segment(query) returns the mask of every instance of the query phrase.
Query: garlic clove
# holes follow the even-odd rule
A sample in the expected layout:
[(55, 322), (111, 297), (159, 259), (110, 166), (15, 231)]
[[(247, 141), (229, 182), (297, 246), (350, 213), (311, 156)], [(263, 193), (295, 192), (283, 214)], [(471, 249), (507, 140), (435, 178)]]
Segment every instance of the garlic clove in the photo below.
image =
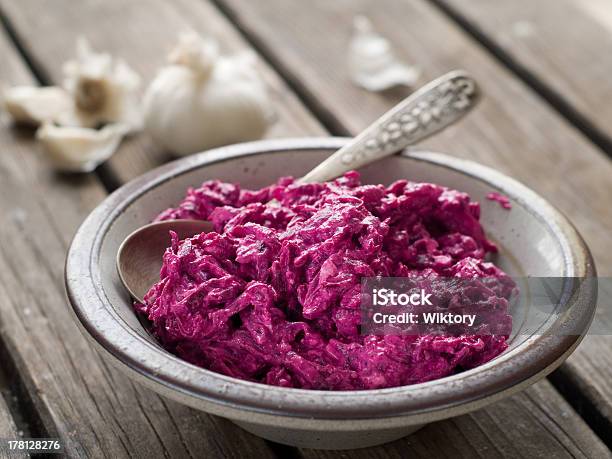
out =
[(64, 86), (74, 99), (74, 110), (70, 113), (65, 113), (59, 123), (74, 126), (94, 127), (108, 123), (120, 123), (129, 126), (133, 132), (142, 128), (142, 114), (138, 97), (141, 80), (139, 76), (128, 64), (121, 60), (113, 58), (109, 53), (95, 53), (86, 39), (80, 38), (77, 42), (77, 55), (75, 59), (67, 61), (63, 67), (65, 77)]
[(351, 81), (369, 91), (381, 91), (399, 85), (412, 86), (416, 81), (420, 73), (417, 69), (402, 62), (396, 57), (388, 40), (375, 31), (369, 19), (364, 16), (355, 16), (353, 26), (353, 34), (349, 45), (348, 58), (348, 67)]
[(8, 112), (17, 123), (37, 126), (46, 121), (57, 121), (63, 114), (71, 111), (73, 103), (69, 94), (63, 88), (55, 87), (17, 86), (13, 87), (2, 89), (2, 96), (3, 104)]
[(47, 156), (52, 164), (57, 170), (69, 172), (90, 172), (107, 159), (116, 151), (122, 139), (129, 131), (130, 127), (120, 124), (108, 125), (99, 130), (89, 128), (69, 126), (59, 126), (49, 123), (45, 123), (38, 129), (36, 136), (43, 146)]

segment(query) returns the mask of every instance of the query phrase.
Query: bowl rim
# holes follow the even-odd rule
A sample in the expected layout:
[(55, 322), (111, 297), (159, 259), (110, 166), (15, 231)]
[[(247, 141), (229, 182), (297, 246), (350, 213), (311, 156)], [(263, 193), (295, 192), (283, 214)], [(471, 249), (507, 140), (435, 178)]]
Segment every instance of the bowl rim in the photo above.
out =
[[(255, 414), (303, 418), (344, 419), (385, 418), (430, 413), (450, 407), (467, 406), (539, 376), (543, 376), (561, 363), (584, 336), (594, 314), (596, 292), (592, 289), (581, 292), (566, 315), (557, 319), (554, 324), (571, 332), (563, 334), (544, 334), (530, 337), (514, 349), (479, 367), (451, 376), (413, 385), (360, 391), (326, 391), (278, 387), (237, 379), (197, 367), (165, 351), (136, 332), (119, 317), (103, 292), (98, 262), (103, 239), (115, 220), (134, 201), (147, 192), (173, 178), (211, 164), (257, 154), (287, 151), (338, 149), (350, 139), (341, 137), (317, 137), (267, 140), (230, 145), (176, 160), (152, 170), (132, 180), (112, 193), (89, 214), (75, 234), (67, 255), (65, 269), (65, 285), (70, 304), (85, 333), (122, 365), (146, 379), (149, 385), (158, 386), (166, 392), (179, 391), (181, 400), (195, 399), (227, 409), (247, 410)], [(486, 184), (517, 201), (549, 227), (557, 238), (564, 256), (565, 269), (574, 277), (595, 278), (595, 266), (588, 248), (577, 231), (564, 215), (536, 193), (517, 181), (493, 169), (475, 162), (428, 151), (410, 149), (400, 152), (400, 156), (452, 169)]]

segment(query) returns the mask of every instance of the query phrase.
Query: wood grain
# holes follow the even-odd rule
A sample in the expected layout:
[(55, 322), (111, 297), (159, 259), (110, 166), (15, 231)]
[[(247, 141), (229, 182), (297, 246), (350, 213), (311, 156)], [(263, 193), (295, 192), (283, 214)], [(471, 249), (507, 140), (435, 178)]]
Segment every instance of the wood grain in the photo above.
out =
[[(608, 249), (612, 220), (608, 199), (612, 192), (612, 166), (606, 157), (524, 85), (487, 55), (483, 49), (460, 31), (435, 8), (425, 2), (362, 1), (344, 2), (314, 1), (308, 10), (301, 9), (298, 2), (263, 0), (254, 4), (245, 0), (220, 0), (225, 10), (297, 88), (301, 88), (308, 103), (341, 129), (356, 133), (406, 93), (400, 91), (372, 94), (351, 85), (343, 62), (353, 14), (365, 12), (396, 46), (398, 55), (410, 63), (420, 66), (423, 72), (421, 83), (454, 68), (464, 68), (471, 72), (481, 84), (485, 97), (483, 105), (459, 126), (427, 141), (426, 146), (490, 165), (519, 179), (546, 197), (569, 216), (585, 237), (593, 251), (601, 274), (609, 276), (612, 271), (612, 252)], [(609, 422), (612, 404), (612, 389), (608, 383), (612, 369), (612, 358), (608, 351), (612, 342), (609, 337), (588, 337), (563, 369), (571, 374)]]
[[(67, 306), (63, 285), (63, 264), (70, 237), (87, 214), (106, 194), (95, 176), (67, 176), (51, 173), (34, 142), (32, 131), (14, 128), (4, 116), (0, 128), (0, 214), (2, 218), (0, 230), (0, 334), (2, 343), (15, 361), (19, 377), (29, 394), (47, 435), (61, 438), (70, 457), (129, 457), (136, 452), (141, 456), (197, 457), (204, 453), (211, 457), (232, 457), (240, 447), (262, 457), (270, 457), (272, 453), (264, 442), (227, 423), (163, 399), (148, 390), (134, 386), (131, 381), (104, 363), (80, 333)], [(0, 33), (1, 80), (13, 84), (28, 84), (33, 81), (4, 35)]]
[[(76, 37), (83, 36), (89, 40), (94, 48), (122, 58), (140, 74), (143, 80), (143, 88), (151, 81), (157, 70), (165, 63), (167, 54), (175, 44), (180, 33), (191, 30), (219, 39), (223, 52), (234, 53), (245, 49), (246, 45), (239, 35), (217, 11), (207, 3), (196, 0), (184, 0), (168, 2), (162, 0), (104, 1), (89, 0), (76, 2), (69, 0), (56, 0), (43, 2), (36, 0), (28, 0), (17, 2), (1, 0), (0, 4), (34, 63), (54, 84), (60, 84), (63, 80), (61, 65), (74, 54)], [(259, 62), (259, 70), (266, 83), (273, 102), (276, 121), (267, 133), (267, 137), (291, 136), (323, 133), (322, 128), (308, 113), (280, 79), (264, 62)], [(110, 169), (122, 183), (173, 158), (144, 135), (138, 135), (124, 142), (119, 150), (108, 163)], [(44, 16), (40, 14), (42, 8), (45, 12)]]
[[(384, 1), (376, 7), (364, 1), (329, 3), (319, 2), (305, 14), (296, 14), (299, 7), (296, 2), (261, 1), (255, 6), (243, 0), (222, 0), (224, 4), (240, 25), (264, 50), (296, 87), (303, 87), (304, 96), (312, 106), (330, 114), (342, 128), (356, 133), (406, 93), (399, 91), (376, 94), (366, 92), (350, 84), (346, 69), (342, 63), (350, 30), (351, 16), (359, 11), (369, 13), (375, 25), (385, 33), (397, 47), (398, 54), (407, 61), (418, 65), (423, 69), (422, 83), (450, 69), (464, 67), (478, 79), (485, 95), (484, 101), (480, 108), (462, 123), (427, 141), (426, 147), (449, 151), (458, 156), (474, 159), (497, 168), (521, 180), (538, 191), (571, 217), (594, 250), (601, 275), (612, 274), (612, 252), (608, 251), (608, 233), (612, 227), (612, 216), (608, 204), (612, 183), (609, 179), (612, 165), (600, 152), (523, 85), (441, 15), (437, 10), (423, 2), (398, 2)], [(336, 32), (332, 35), (323, 32), (333, 28)], [(410, 28), (402, 25), (410, 17)], [(281, 41), (285, 46), (274, 46)]]
[[(492, 41), (518, 64), (527, 69), (544, 85), (557, 93), (600, 132), (612, 139), (612, 105), (608, 102), (612, 96), (612, 81), (609, 76), (612, 71), (612, 63), (607, 57), (612, 51), (612, 3), (604, 0), (543, 0), (536, 2), (525, 0), (506, 2), (491, 2), (484, 0), (441, 0)], [(588, 406), (584, 413), (596, 418), (603, 435), (612, 435), (612, 366), (612, 359), (608, 351), (612, 345), (612, 336), (588, 336), (557, 378), (579, 400), (573, 400), (576, 406)], [(612, 269), (610, 261), (604, 254), (610, 253), (607, 245), (589, 241), (601, 275), (609, 276)], [(610, 172), (594, 179), (592, 189), (581, 189), (584, 196), (605, 201), (605, 197), (591, 193), (602, 184), (609, 197)], [(608, 238), (612, 213), (609, 207), (599, 216), (593, 215), (593, 219), (601, 224), (601, 234)], [(612, 143), (603, 147), (612, 155)], [(609, 310), (608, 303), (600, 306)]]
[(493, 2), (485, 0), (438, 0), (452, 9), (509, 55), (514, 62), (533, 74), (537, 80), (558, 94), (591, 124), (608, 137), (607, 151), (612, 154), (612, 107), (608, 102), (612, 94), (612, 82), (609, 76), (612, 70), (612, 62), (607, 58), (612, 52), (612, 4), (605, 0), (520, 0), (508, 2)]
[[(245, 451), (261, 456), (269, 453), (264, 444), (239, 431), (224, 421), (212, 420), (207, 416), (170, 403), (135, 387), (117, 373), (105, 367), (89, 349), (78, 347), (72, 351), (62, 344), (59, 360), (72, 357), (72, 362), (62, 362), (61, 371), (68, 371), (67, 388), (53, 386), (51, 391), (66, 396), (67, 402), (63, 405), (53, 399), (52, 407), (60, 406), (65, 412), (55, 414), (53, 421), (65, 430), (66, 417), (77, 415), (80, 422), (75, 438), (84, 437), (88, 449), (77, 451), (93, 454), (97, 448), (115, 445), (108, 454), (123, 456), (129, 448), (143, 455), (152, 454), (161, 449), (179, 456), (205, 451), (217, 455), (237, 455)], [(452, 455), (457, 451), (481, 452), (488, 447), (525, 454), (532, 452), (567, 453), (567, 448), (578, 455), (581, 450), (605, 456), (606, 450), (580, 419), (559, 399), (557, 394), (544, 382), (530, 390), (535, 403), (528, 403), (519, 396), (470, 416), (433, 425), (390, 448), (398, 455), (413, 442), (437, 446), (444, 455)], [(125, 56), (134, 44), (134, 55), (142, 56), (141, 71), (145, 70), (154, 51), (160, 51), (155, 34), (165, 34), (167, 17), (173, 25), (174, 7), (148, 2), (130, 13), (131, 6), (122, 11), (116, 2), (92, 3), (89, 9), (70, 3), (68, 10), (58, 7), (55, 1), (44, 18), (37, 14), (38, 3), (27, 1), (18, 4), (5, 1), (1, 5), (38, 64), (53, 75), (58, 73), (58, 49), (64, 50), (72, 44), (72, 38), (54, 31), (60, 30), (88, 30), (94, 44)], [(291, 67), (299, 77), (295, 83), (312, 91), (310, 96), (329, 117), (339, 119), (338, 127), (354, 131), (388, 107), (398, 95), (388, 94), (381, 99), (359, 92), (347, 96), (355, 98), (347, 106), (346, 81), (336, 86), (331, 75), (330, 99), (324, 99), (301, 75), (302, 69)], [(55, 316), (44, 324), (62, 322), (55, 325), (62, 333), (71, 330), (64, 322), (66, 312), (61, 313), (56, 295), (47, 291), (50, 282), (37, 273), (32, 279), (15, 279), (8, 277), (7, 286), (27, 288), (14, 302), (13, 309), (18, 309), (18, 305), (34, 303), (35, 299), (45, 298), (45, 304), (37, 307), (36, 315), (46, 310), (48, 300)], [(176, 6), (184, 19), (179, 24), (212, 20), (214, 9), (185, 1)], [(144, 147), (139, 146), (120, 174), (124, 177), (151, 166)], [(530, 435), (528, 442), (504, 441), (502, 437), (508, 428), (508, 417), (521, 426), (520, 431)], [(58, 241), (42, 239), (33, 246), (43, 254), (48, 244), (52, 249), (48, 255), (55, 261), (60, 251)], [(331, 64), (318, 69), (318, 62), (314, 61), (303, 67), (319, 83)], [(279, 34), (277, 40), (286, 38), (287, 30), (292, 25), (289, 20), (287, 25), (272, 23)], [(156, 27), (138, 25), (140, 21), (130, 22), (139, 14), (148, 17)], [(27, 244), (9, 239), (11, 250), (13, 245), (29, 254), (33, 249)], [(278, 99), (291, 106), (295, 97), (279, 91)], [(293, 118), (299, 133), (309, 134), (311, 128), (302, 125), (298, 118)], [(101, 17), (112, 26), (112, 30), (96, 31)], [(35, 215), (38, 202), (33, 206), (29, 197), (22, 205)], [(33, 262), (43, 258), (32, 256), (27, 272), (38, 272)], [(48, 346), (50, 338), (41, 333), (38, 344)], [(38, 226), (45, 226), (46, 221), (40, 217), (31, 220)], [(11, 331), (16, 337), (27, 341), (28, 334)], [(338, 26), (348, 19), (337, 12)], [(316, 51), (309, 50), (305, 55), (320, 59)], [(62, 22), (58, 15), (68, 16), (71, 22)], [(385, 454), (386, 449), (375, 449), (372, 454)], [(315, 32), (327, 39), (324, 28)], [(311, 30), (303, 35), (316, 39)], [(43, 31), (48, 32), (45, 40), (40, 39)], [(75, 373), (82, 379), (70, 381)], [(139, 32), (128, 32), (129, 27), (133, 27)], [(336, 457), (346, 453), (328, 453)], [(284, 49), (295, 46), (291, 41)], [(490, 416), (496, 418), (498, 423), (489, 420)], [(337, 97), (332, 93), (337, 90), (341, 93)], [(153, 34), (150, 41), (145, 32)], [(89, 25), (80, 26), (80, 20)], [(585, 445), (591, 445), (591, 450), (585, 449)], [(55, 344), (62, 341), (52, 338)], [(43, 200), (43, 193), (36, 200)], [(353, 123), (345, 122), (352, 117)], [(87, 356), (87, 362), (80, 361)], [(309, 121), (317, 129), (316, 123)]]
[[(572, 411), (568, 404), (551, 386), (549, 382), (544, 381), (531, 387), (518, 395), (494, 405), (494, 409), (480, 410), (470, 414), (428, 425), (410, 437), (376, 448), (345, 452), (340, 455), (334, 452), (311, 450), (302, 450), (304, 459), (361, 458), (423, 458), (442, 457), (465, 458), (519, 458), (528, 457), (599, 458), (612, 457), (609, 450), (599, 441), (592, 443), (593, 435), (588, 428)], [(539, 429), (533, 430), (535, 423), (549, 432), (543, 436)]]
[(243, 0), (222, 0), (236, 21), (264, 50), (296, 87), (303, 87), (303, 96), (315, 110), (323, 111), (336, 121), (341, 129), (358, 132), (407, 93), (401, 90), (377, 94), (367, 92), (351, 84), (343, 60), (346, 52), (352, 16), (359, 12), (368, 13), (376, 27), (384, 32), (396, 46), (398, 56), (422, 68), (421, 84), (454, 68), (464, 68), (474, 75), (482, 87), (484, 99), (480, 107), (458, 125), (425, 142), (425, 146), (482, 162), (517, 178), (536, 190), (569, 215), (595, 251), (601, 275), (612, 273), (612, 252), (607, 250), (612, 221), (608, 203), (612, 190), (612, 163), (519, 81), (487, 55), (482, 49), (425, 2), (396, 2), (384, 0), (375, 4), (365, 1), (339, 2), (315, 1), (306, 14), (297, 1), (264, 0), (254, 3)]
[(0, 400), (0, 438), (5, 439), (16, 439), (20, 438), (15, 422), (7, 404), (3, 396), (10, 396), (10, 392), (2, 385), (1, 389)]

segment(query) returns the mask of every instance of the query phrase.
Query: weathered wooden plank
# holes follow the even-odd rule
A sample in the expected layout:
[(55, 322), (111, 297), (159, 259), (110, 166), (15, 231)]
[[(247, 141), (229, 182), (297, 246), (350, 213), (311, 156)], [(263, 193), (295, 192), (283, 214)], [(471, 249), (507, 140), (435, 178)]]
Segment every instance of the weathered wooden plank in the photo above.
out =
[(606, 58), (612, 51), (612, 4), (605, 0), (541, 0), (537, 1), (521, 0), (509, 2), (492, 2), (485, 0), (437, 0), (469, 23), (473, 28), (486, 36), (518, 65), (532, 74), (542, 84), (552, 90), (591, 124), (608, 138), (606, 148), (612, 154), (612, 108), (608, 102), (612, 94), (612, 82), (609, 77), (612, 70), (612, 62)]
[[(526, 411), (521, 409), (518, 417), (522, 422), (526, 422), (530, 431), (534, 431), (541, 435), (546, 431), (542, 426), (542, 425), (536, 422), (531, 422), (523, 419), (528, 419)], [(445, 439), (447, 437), (443, 431), (438, 431), (433, 427), (429, 430), (433, 430), (436, 442), (442, 444), (448, 444)], [(492, 433), (488, 431), (485, 431), (485, 433), (478, 434), (481, 436), (473, 439), (473, 441), (478, 441), (482, 442), (485, 437)], [(457, 437), (456, 441), (460, 442), (460, 436), (467, 435), (466, 430), (461, 431), (461, 435)], [(457, 444), (452, 444), (454, 445), (449, 445), (449, 448), (457, 448)], [(576, 418), (576, 422), (580, 425), (580, 420)], [(374, 114), (374, 111), (369, 112)], [(596, 440), (594, 444), (597, 444)]]
[(427, 3), (383, 1), (375, 5), (365, 1), (345, 2), (316, 2), (308, 9), (301, 8), (298, 3), (263, 0), (256, 4), (242, 0), (222, 0), (240, 26), (257, 41), (297, 87), (303, 87), (305, 98), (337, 121), (339, 128), (357, 132), (406, 93), (400, 90), (373, 95), (350, 84), (343, 60), (353, 14), (365, 11), (396, 46), (399, 55), (423, 69), (420, 84), (453, 68), (467, 68), (481, 84), (485, 97), (480, 107), (460, 124), (427, 141), (426, 146), (476, 160), (497, 168), (521, 180), (544, 195), (568, 214), (586, 237), (598, 258), (598, 265), (603, 273), (612, 271), (612, 253), (607, 248), (608, 234), (603, 230), (612, 228), (612, 215), (608, 210), (608, 199), (612, 186), (609, 180), (612, 164), (577, 132), (551, 110), (535, 95)]
[[(1, 1), (1, 5), (35, 64), (55, 83), (62, 83), (62, 63), (73, 55), (77, 36), (87, 37), (95, 49), (107, 51), (126, 60), (143, 78), (144, 87), (153, 77), (157, 69), (165, 63), (167, 54), (177, 40), (179, 34), (189, 30), (194, 30), (206, 36), (211, 36), (219, 39), (223, 50), (231, 53), (245, 49), (244, 41), (222, 16), (208, 3), (195, 0), (165, 2), (161, 0), (111, 1), (102, 2), (93, 0), (74, 2), (70, 0), (58, 0), (42, 5), (40, 1), (29, 0), (21, 2)], [(259, 62), (259, 69), (268, 87), (276, 114), (277, 121), (267, 133), (267, 137), (291, 136), (322, 133), (320, 126), (308, 113), (280, 79), (264, 62)], [(126, 141), (108, 164), (121, 183), (172, 158), (145, 135), (138, 135)], [(40, 14), (41, 8), (45, 9), (45, 15)]]
[[(573, 458), (610, 457), (610, 452), (600, 441), (592, 442), (593, 434), (566, 402), (551, 386), (549, 382), (544, 381), (531, 387), (518, 395), (494, 405), (494, 409), (480, 410), (470, 414), (428, 425), (416, 434), (404, 439), (380, 447), (342, 453), (342, 458), (414, 458), (449, 457), (471, 458), (478, 457), (488, 458), (507, 457), (564, 457)], [(305, 459), (329, 459), (338, 457), (335, 453), (312, 450), (301, 450)], [(550, 435), (542, 436), (541, 431), (532, 429), (533, 424), (537, 424), (549, 431)]]
[[(358, 131), (402, 96), (402, 90), (373, 95), (351, 85), (343, 62), (352, 16), (358, 13), (366, 13), (397, 47), (398, 55), (423, 69), (422, 82), (454, 68), (467, 68), (481, 84), (485, 97), (482, 106), (461, 124), (426, 142), (427, 146), (488, 164), (516, 177), (535, 189), (568, 214), (584, 235), (594, 252), (601, 273), (612, 273), (612, 254), (608, 249), (612, 218), (608, 203), (612, 188), (612, 165), (604, 156), (534, 94), (442, 15), (436, 8), (425, 2), (364, 1), (344, 2), (313, 1), (306, 10), (297, 2), (262, 0), (256, 4), (242, 0), (219, 0), (225, 10), (296, 87), (303, 88), (303, 97), (338, 125), (338, 130)], [(612, 366), (608, 338), (587, 338), (565, 368), (589, 384), (594, 397), (612, 401), (611, 389), (604, 381)]]
[[(30, 433), (19, 430), (18, 425), (23, 428), (23, 424), (19, 421), (25, 422), (25, 414), (21, 410), (22, 406), (18, 402), (16, 392), (16, 388), (12, 386), (12, 368), (7, 363), (4, 358), (0, 358), (0, 438), (4, 442), (7, 440), (19, 440)], [(3, 443), (0, 447), (1, 452), (7, 445)], [(15, 416), (19, 417), (18, 421)], [(2, 355), (0, 349), (0, 356)]]
[[(74, 355), (70, 351), (74, 343), (58, 346), (55, 339), (43, 340), (45, 330), (41, 330), (40, 347), (63, 347), (69, 362), (57, 369), (63, 372), (68, 366), (68, 382), (74, 385), (58, 396), (52, 393), (39, 409), (58, 415), (45, 417), (47, 428), (72, 441), (69, 450), (81, 455), (103, 450), (106, 454), (123, 456), (137, 451), (139, 455), (154, 454), (160, 451), (176, 457), (205, 455), (230, 457), (246, 450), (263, 457), (272, 454), (264, 442), (249, 435), (229, 423), (164, 400), (149, 392), (135, 386), (84, 350), (82, 340), (65, 314), (56, 318), (66, 323), (70, 335), (75, 335), (79, 346), (74, 346)], [(68, 30), (75, 16), (86, 32), (98, 31), (98, 38), (89, 36), (95, 44), (114, 52), (113, 39), (122, 33), (137, 33), (130, 37), (122, 36), (121, 47), (147, 34), (157, 38), (158, 25), (169, 17), (175, 19), (169, 30), (166, 47), (173, 43), (178, 32), (189, 27), (187, 21), (175, 11), (169, 12), (162, 3), (157, 10), (153, 4), (141, 5), (150, 15), (137, 22), (137, 10), (130, 16), (117, 11), (123, 20), (114, 22), (117, 34), (90, 26), (106, 14), (89, 5), (80, 11), (74, 11), (75, 4), (53, 5), (56, 16), (50, 14), (42, 23), (51, 27), (47, 29), (41, 26), (41, 17), (36, 13), (40, 4), (31, 3), (29, 13), (36, 15), (30, 24), (38, 33), (60, 38), (49, 48), (42, 50), (44, 58), (35, 64), (46, 74), (60, 76), (60, 66), (69, 45), (62, 42), (66, 37), (55, 30)], [(271, 135), (289, 134), (293, 131), (320, 133), (321, 129), (273, 74), (264, 67), (263, 71), (277, 106), (279, 120), (271, 131)], [(166, 159), (153, 151), (152, 159), (148, 156), (151, 150), (145, 138), (131, 140), (115, 164), (122, 181)], [(97, 189), (99, 196), (85, 199), (85, 209), (53, 222), (58, 226), (56, 233), (63, 233), (62, 247), (54, 253), (53, 264), (59, 268), (56, 272), (46, 274), (54, 277), (56, 291), (61, 289), (61, 266), (68, 239), (83, 217), (102, 197), (102, 192)], [(238, 36), (219, 15), (202, 7), (194, 10), (189, 19), (212, 31), (233, 49), (244, 48)], [(18, 309), (24, 301), (32, 302), (28, 289), (37, 290), (47, 298), (51, 280), (34, 274), (35, 282), (17, 278), (7, 279), (5, 283), (17, 291), (26, 290), (11, 306)], [(157, 63), (163, 61), (166, 51), (159, 41), (154, 48), (158, 59), (139, 59), (140, 66), (129, 59), (143, 55), (143, 50), (150, 50), (151, 41), (138, 40), (141, 48), (130, 49), (132, 54), (124, 57), (141, 72), (152, 74)], [(73, 201), (83, 197), (84, 187), (78, 182), (73, 190), (63, 190), (61, 204), (51, 198), (49, 202), (61, 209), (75, 208)], [(32, 375), (31, 391), (48, 393), (48, 388)], [(37, 198), (64, 186), (60, 180), (49, 184)], [(24, 367), (37, 366), (40, 362), (29, 362), (36, 356), (28, 352), (23, 358)], [(50, 242), (33, 234), (31, 240), (39, 244), (38, 253)], [(76, 16), (69, 15), (65, 24), (52, 23), (68, 11), (73, 11)], [(7, 239), (7, 258), (20, 246)], [(48, 300), (65, 310), (64, 298), (52, 297)], [(52, 366), (45, 377), (55, 380), (61, 375)], [(21, 208), (28, 208), (32, 197), (22, 191), (18, 195), (27, 197)], [(14, 342), (26, 341), (25, 330)], [(23, 83), (25, 79), (18, 75), (13, 81)], [(147, 25), (145, 30), (137, 28), (136, 23)], [(33, 164), (33, 169), (41, 171), (37, 164)], [(32, 266), (31, 273), (37, 273), (36, 267)], [(30, 212), (36, 214), (39, 209), (33, 208)], [(6, 232), (15, 230), (8, 225)], [(85, 178), (86, 183), (96, 180)], [(10, 348), (17, 351), (16, 345)]]
[[(509, 2), (489, 2), (485, 0), (440, 0), (492, 41), (518, 64), (529, 71), (545, 86), (553, 90), (594, 127), (610, 139), (612, 135), (612, 107), (609, 101), (612, 96), (612, 80), (608, 77), (612, 71), (612, 62), (606, 58), (612, 50), (612, 4), (605, 0), (542, 0), (538, 1), (520, 0)], [(569, 360), (556, 379), (576, 398), (575, 404), (583, 407), (586, 415), (594, 417), (603, 435), (612, 436), (612, 387), (609, 383), (612, 378), (612, 359), (608, 351), (612, 345), (612, 336), (589, 336)], [(612, 265), (605, 254), (610, 252), (607, 245), (591, 241), (590, 231), (587, 235), (601, 275), (610, 276)], [(606, 189), (606, 194), (592, 194), (593, 198), (604, 203), (609, 199), (609, 172), (594, 180), (591, 189), (579, 189), (587, 199), (594, 189)], [(611, 213), (608, 205), (601, 208), (601, 214), (590, 217), (601, 223), (600, 233), (609, 239)], [(612, 144), (602, 145), (610, 155)], [(574, 155), (582, 155), (582, 150), (575, 150)]]
[(9, 392), (4, 390), (4, 387), (2, 387), (0, 397), (0, 438), (6, 440), (12, 439), (16, 439), (20, 438), (18, 432), (15, 422), (7, 404), (4, 398), (5, 394), (9, 395)]
[[(148, 390), (135, 386), (125, 377), (105, 364), (80, 333), (66, 303), (62, 278), (63, 262), (71, 236), (87, 213), (106, 195), (95, 176), (70, 177), (53, 173), (45, 165), (29, 131), (13, 128), (3, 116), (0, 128), (0, 212), (2, 220), (0, 227), (0, 331), (2, 343), (15, 361), (19, 376), (31, 397), (46, 434), (61, 437), (70, 457), (128, 457), (136, 453), (143, 456), (196, 457), (205, 454), (211, 457), (232, 457), (239, 447), (266, 458), (272, 454), (264, 442), (227, 423), (163, 399)], [(0, 69), (0, 79), (10, 84), (30, 84), (32, 80), (4, 34), (0, 34), (0, 53), (3, 57)]]

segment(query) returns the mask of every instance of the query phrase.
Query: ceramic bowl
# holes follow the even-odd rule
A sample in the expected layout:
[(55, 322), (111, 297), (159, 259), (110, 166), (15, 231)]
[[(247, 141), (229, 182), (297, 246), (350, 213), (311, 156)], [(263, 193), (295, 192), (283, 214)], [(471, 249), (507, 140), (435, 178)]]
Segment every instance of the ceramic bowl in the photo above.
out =
[[(212, 372), (187, 363), (162, 349), (148, 333), (132, 310), (130, 297), (121, 284), (115, 266), (115, 257), (121, 241), (134, 230), (150, 221), (162, 210), (179, 202), (189, 186), (196, 186), (208, 178), (237, 182), (248, 188), (262, 187), (285, 175), (301, 176), (348, 140), (339, 138), (315, 138), (265, 141), (229, 146), (178, 160), (149, 172), (118, 189), (93, 211), (76, 233), (67, 257), (65, 277), (69, 299), (85, 334), (109, 360), (137, 381), (165, 396), (200, 410), (227, 418), (254, 434), (281, 443), (304, 447), (339, 449), (372, 446), (405, 436), (427, 423), (476, 410), (525, 388), (558, 367), (576, 347), (589, 325), (595, 309), (595, 288), (578, 288), (569, 296), (564, 313), (555, 314), (534, 334), (514, 333), (509, 349), (493, 360), (477, 368), (431, 382), (386, 389), (358, 391), (322, 391), (282, 388), (244, 381)], [(568, 220), (537, 194), (518, 182), (490, 168), (443, 154), (413, 150), (396, 155), (361, 169), (363, 183), (388, 183), (401, 178), (436, 183), (467, 192), (482, 204), (482, 223), (489, 236), (503, 247), (495, 262), (512, 275), (586, 277), (595, 276), (592, 258), (583, 240)], [(510, 212), (485, 197), (490, 191), (497, 191), (509, 197), (513, 207)], [(560, 327), (565, 333), (552, 333)]]

